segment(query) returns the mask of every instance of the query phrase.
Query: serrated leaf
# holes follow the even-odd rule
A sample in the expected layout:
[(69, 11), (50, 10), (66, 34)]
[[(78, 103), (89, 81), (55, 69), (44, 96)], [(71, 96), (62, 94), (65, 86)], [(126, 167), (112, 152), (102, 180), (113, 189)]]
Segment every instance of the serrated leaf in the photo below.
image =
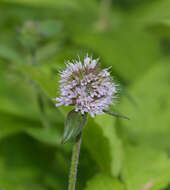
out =
[(77, 112), (74, 110), (73, 110), (69, 112), (66, 119), (66, 123), (65, 125), (64, 132), (62, 140), (62, 143), (65, 143), (74, 138), (78, 136), (81, 132), (86, 122), (87, 116), (86, 114), (82, 115), (81, 112)]
[(114, 178), (111, 177), (111, 176), (104, 174), (100, 173), (102, 174), (98, 174), (88, 181), (85, 189), (83, 190), (113, 190), (111, 189), (120, 190), (124, 190), (124, 186), (118, 179)]
[(125, 157), (124, 167), (122, 175), (127, 188), (127, 190), (141, 190), (145, 189), (154, 190), (159, 190), (164, 188), (169, 184), (170, 180), (170, 160), (166, 154), (165, 152), (155, 150), (146, 146), (140, 146), (134, 147), (130, 146), (126, 146)]

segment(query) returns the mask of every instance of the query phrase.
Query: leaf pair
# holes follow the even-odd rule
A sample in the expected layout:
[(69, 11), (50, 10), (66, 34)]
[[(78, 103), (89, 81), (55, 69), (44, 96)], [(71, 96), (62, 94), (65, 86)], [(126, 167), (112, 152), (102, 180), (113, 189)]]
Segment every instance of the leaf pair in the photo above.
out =
[[(74, 109), (70, 111), (67, 116), (66, 121), (64, 132), (62, 140), (62, 144), (64, 144), (68, 142), (70, 140), (75, 138), (80, 134), (81, 134), (83, 128), (84, 128), (87, 118), (87, 114), (86, 112), (83, 116), (80, 111), (76, 112)], [(104, 112), (110, 115), (126, 119), (130, 120), (129, 119), (128, 117), (127, 117), (114, 112), (106, 111)]]

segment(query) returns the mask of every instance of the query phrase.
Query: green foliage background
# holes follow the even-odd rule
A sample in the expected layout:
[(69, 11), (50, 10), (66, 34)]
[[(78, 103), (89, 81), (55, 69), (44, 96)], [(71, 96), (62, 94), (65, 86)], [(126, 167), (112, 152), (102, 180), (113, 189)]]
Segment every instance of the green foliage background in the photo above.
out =
[[(112, 109), (131, 118), (129, 121), (105, 115), (96, 116), (94, 119), (88, 118), (88, 122), (83, 132), (83, 141), (78, 172), (77, 190), (170, 190), (170, 52), (170, 0), (164, 0), (47, 0), (2, 0), (0, 4), (0, 188), (4, 190), (66, 190), (73, 142), (63, 145), (61, 143), (66, 114), (70, 108), (55, 108), (55, 103), (52, 99), (56, 97), (58, 81), (58, 71), (65, 67), (64, 61), (76, 59), (78, 55), (82, 58), (87, 52), (95, 57), (100, 57), (102, 67), (112, 66), (112, 74), (120, 85), (120, 99)], [(24, 27), (29, 23), (36, 23), (30, 31), (26, 32)]]

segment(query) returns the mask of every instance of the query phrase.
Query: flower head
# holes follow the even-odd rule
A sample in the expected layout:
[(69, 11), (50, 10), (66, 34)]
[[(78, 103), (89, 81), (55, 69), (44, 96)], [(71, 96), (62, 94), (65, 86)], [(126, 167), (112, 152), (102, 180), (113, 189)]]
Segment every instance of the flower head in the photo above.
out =
[(98, 63), (100, 59), (93, 59), (87, 56), (82, 63), (80, 60), (73, 62), (68, 62), (65, 70), (60, 73), (61, 77), (60, 84), (61, 82), (60, 88), (61, 96), (55, 100), (58, 102), (57, 107), (63, 105), (67, 106), (70, 105), (75, 105), (75, 111), (79, 111), (83, 114), (88, 112), (93, 118), (97, 114), (102, 114), (106, 110), (108, 110), (110, 104), (112, 104), (115, 97), (116, 92), (116, 86), (113, 81), (109, 73), (109, 69), (105, 69), (101, 70)]

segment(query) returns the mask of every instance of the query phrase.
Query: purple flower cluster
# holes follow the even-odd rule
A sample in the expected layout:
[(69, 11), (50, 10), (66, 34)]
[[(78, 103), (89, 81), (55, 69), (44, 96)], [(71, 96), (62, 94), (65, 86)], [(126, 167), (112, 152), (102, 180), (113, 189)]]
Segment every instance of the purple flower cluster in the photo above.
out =
[(109, 105), (113, 103), (113, 98), (115, 98), (116, 90), (116, 86), (113, 82), (109, 73), (108, 69), (100, 70), (98, 62), (98, 59), (93, 59), (87, 56), (82, 63), (80, 60), (73, 63), (69, 62), (68, 61), (66, 70), (65, 70), (60, 73), (61, 77), (60, 84), (61, 97), (55, 99), (59, 103), (55, 105), (58, 107), (62, 105), (68, 106), (69, 105), (75, 105), (75, 111), (81, 111), (82, 114), (89, 113), (93, 118), (97, 114), (102, 114), (104, 110), (108, 110)]

